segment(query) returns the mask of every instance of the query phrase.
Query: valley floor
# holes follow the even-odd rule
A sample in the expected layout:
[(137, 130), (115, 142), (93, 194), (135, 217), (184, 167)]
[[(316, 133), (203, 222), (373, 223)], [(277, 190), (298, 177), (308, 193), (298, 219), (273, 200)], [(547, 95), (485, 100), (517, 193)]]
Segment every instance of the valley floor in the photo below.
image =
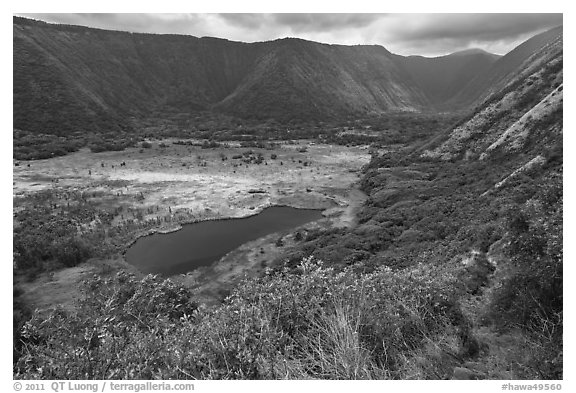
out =
[[(93, 153), (86, 149), (66, 156), (43, 160), (17, 162), (13, 174), (14, 212), (34, 208), (38, 204), (51, 207), (56, 212), (70, 208), (70, 204), (87, 204), (95, 213), (93, 218), (77, 224), (87, 235), (102, 230), (110, 237), (117, 255), (122, 252), (138, 237), (152, 232), (177, 230), (184, 223), (223, 218), (243, 217), (255, 214), (268, 206), (283, 205), (301, 208), (323, 209), (326, 219), (319, 223), (309, 223), (306, 228), (354, 225), (354, 212), (365, 199), (365, 195), (354, 187), (359, 178), (361, 167), (369, 162), (370, 156), (366, 147), (350, 147), (318, 144), (305, 141), (273, 144), (268, 148), (241, 147), (236, 141), (217, 148), (203, 149), (199, 146), (174, 144), (177, 140), (151, 141), (151, 148), (130, 148), (125, 151)], [(217, 265), (178, 279), (191, 287), (197, 287), (206, 302), (210, 302), (219, 297), (244, 275), (260, 271), (283, 251), (274, 245), (278, 236), (271, 235), (245, 245), (229, 254)], [(120, 257), (111, 258), (97, 258), (78, 266), (52, 273), (43, 273), (36, 279), (16, 278), (24, 292), (23, 297), (35, 307), (45, 308), (53, 303), (68, 304), (79, 282), (95, 273), (120, 269), (135, 270)], [(101, 217), (104, 213), (108, 216), (106, 224)], [(33, 195), (44, 195), (39, 202)], [(262, 156), (261, 163), (256, 163), (258, 156)], [(291, 242), (288, 235), (284, 241)]]
[[(67, 266), (16, 277), (15, 299), (44, 310), (58, 303), (71, 313), (52, 311), (33, 315), (30, 326), (37, 330), (23, 329), (23, 342), (32, 343), (38, 333), (46, 340), (22, 352), (17, 368), (19, 376), (53, 379), (70, 375), (131, 379), (236, 378), (417, 379), (562, 379), (562, 167), (552, 159), (548, 172), (536, 167), (519, 181), (496, 185), (526, 163), (523, 157), (502, 162), (433, 160), (407, 155), (408, 147), (369, 158), (368, 149), (305, 143), (280, 145), (269, 150), (234, 147), (207, 149), (158, 141), (149, 149), (134, 149), (121, 153), (80, 153), (50, 160), (19, 163), (14, 172), (15, 250), (15, 261), (56, 260), (84, 249), (76, 234), (79, 228), (85, 240), (103, 253), (81, 264), (72, 258)], [(143, 276), (123, 260), (122, 251), (139, 236), (156, 231), (171, 231), (188, 222), (251, 215), (272, 204), (324, 209), (324, 219), (286, 233), (278, 233), (244, 244), (213, 265), (167, 281)], [(44, 367), (59, 350), (64, 355), (80, 345), (87, 347), (80, 360), (61, 359), (59, 368)], [(86, 325), (104, 338), (93, 349)], [(76, 333), (71, 337), (62, 334), (62, 323)], [(125, 334), (124, 326), (131, 326), (136, 335)], [(15, 324), (30, 317), (15, 315)]]

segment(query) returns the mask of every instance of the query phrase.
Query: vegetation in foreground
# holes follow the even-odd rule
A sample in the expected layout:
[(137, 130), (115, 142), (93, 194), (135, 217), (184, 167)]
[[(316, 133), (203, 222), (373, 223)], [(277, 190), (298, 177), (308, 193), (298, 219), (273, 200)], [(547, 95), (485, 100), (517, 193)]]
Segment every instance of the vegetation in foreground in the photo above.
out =
[(338, 272), (310, 258), (303, 261), (296, 271), (288, 271), (245, 282), (220, 306), (211, 310), (199, 308), (190, 299), (190, 293), (168, 281), (152, 276), (137, 280), (123, 272), (108, 281), (97, 277), (85, 283), (85, 295), (77, 313), (68, 314), (62, 310), (56, 310), (43, 317), (36, 315), (25, 325), (22, 335), (25, 350), (15, 366), (16, 377), (40, 379), (100, 378), (104, 379), (269, 378), (381, 378), (440, 377), (446, 373), (440, 364), (424, 358), (431, 355), (449, 363), (478, 351), (467, 322), (456, 304), (454, 286), (448, 282), (435, 280), (426, 267), (418, 272), (396, 272), (383, 268), (369, 274), (359, 274), (350, 269)]
[[(269, 270), (264, 277), (248, 280), (239, 285), (221, 305), (209, 309), (194, 303), (194, 294), (169, 281), (151, 275), (141, 280), (124, 273), (108, 279), (96, 277), (85, 284), (85, 296), (75, 311), (55, 310), (44, 314), (34, 313), (24, 325), (15, 344), (14, 376), (18, 378), (51, 379), (245, 378), (319, 378), (440, 379), (453, 377), (455, 367), (465, 368), (470, 378), (562, 379), (562, 158), (550, 152), (547, 167), (535, 169), (480, 199), (477, 195), (491, 188), (508, 163), (497, 164), (417, 160), (398, 153), (373, 158), (362, 183), (370, 198), (360, 214), (360, 224), (354, 229), (308, 233), (287, 255), (280, 268)], [(471, 249), (477, 253), (463, 265), (462, 259)], [(463, 192), (452, 196), (454, 186)]]
[[(179, 96), (156, 114), (142, 107), (133, 112), (126, 110), (141, 99), (122, 101), (127, 95), (107, 96), (111, 108), (125, 108), (117, 112), (87, 111), (72, 94), (70, 76), (37, 62), (34, 50), (17, 37), (15, 95), (25, 99), (15, 104), (15, 124), (24, 131), (14, 131), (16, 159), (44, 158), (64, 154), (88, 145), (93, 151), (120, 150), (144, 137), (206, 138), (206, 149), (230, 138), (256, 144), (269, 139), (315, 138), (329, 143), (387, 145), (434, 138), (413, 150), (374, 156), (362, 179), (362, 188), (369, 196), (355, 228), (299, 233), (293, 237), (299, 242), (265, 276), (244, 281), (219, 305), (209, 309), (196, 304), (194, 294), (168, 280), (150, 276), (140, 279), (123, 272), (111, 278), (95, 277), (84, 284), (84, 296), (73, 311), (61, 309), (31, 313), (20, 300), (18, 287), (14, 291), (14, 377), (42, 379), (255, 378), (528, 379), (561, 379), (563, 375), (562, 218), (562, 29), (553, 29), (529, 40), (501, 60), (508, 76), (497, 86), (482, 78), (469, 85), (475, 93), (496, 87), (501, 89), (445, 133), (437, 132), (448, 118), (391, 116), (363, 122), (342, 118), (335, 124), (322, 123), (305, 103), (316, 91), (306, 84), (305, 94), (289, 95), (286, 83), (261, 83), (263, 93), (254, 96), (266, 105), (247, 105), (245, 109), (259, 108), (256, 117), (240, 108), (229, 113), (245, 114), (244, 119), (203, 111), (203, 105), (182, 105)], [(108, 217), (93, 210), (84, 195), (64, 196), (67, 204), (41, 209), (39, 221), (27, 210), (17, 212), (15, 234), (15, 266), (27, 272), (77, 264), (95, 252), (94, 241), (118, 239), (138, 227), (127, 225), (113, 235), (106, 229)], [(51, 98), (46, 102), (27, 85), (31, 75), (39, 81)], [(39, 193), (29, 202), (43, 204), (53, 196)], [(334, 111), (332, 100), (314, 100)], [(85, 230), (93, 231), (87, 239), (78, 235)], [(288, 108), (295, 110), (286, 117), (281, 112)], [(127, 116), (145, 112), (148, 118)], [(83, 30), (67, 26), (67, 33)], [(284, 122), (259, 118), (261, 114)], [(96, 66), (94, 75), (107, 70)], [(143, 130), (135, 137), (132, 129)]]
[[(421, 144), (380, 155), (375, 153), (360, 182), (369, 199), (358, 213), (359, 224), (354, 228), (313, 231), (293, 236), (297, 242), (265, 277), (249, 280), (238, 286), (221, 305), (207, 309), (194, 304), (194, 295), (172, 283), (152, 276), (141, 280), (122, 274), (112, 279), (96, 278), (86, 284), (86, 296), (75, 311), (57, 310), (31, 316), (15, 297), (15, 376), (21, 378), (375, 378), (561, 379), (563, 363), (562, 228), (563, 197), (562, 109), (555, 110), (528, 124), (521, 150), (495, 149), (485, 161), (463, 151), (451, 152), (449, 161), (421, 154)], [(47, 225), (70, 239), (60, 244), (58, 236), (39, 243), (45, 232), (35, 233), (25, 210), (17, 214), (22, 227), (15, 228), (16, 263), (24, 268), (49, 267), (54, 262), (72, 265), (86, 257), (82, 243), (73, 242), (82, 223), (105, 223), (107, 218), (90, 216), (74, 221), (89, 203), (79, 194), (65, 205), (45, 211)], [(495, 126), (488, 115), (489, 130), (505, 130), (534, 104), (531, 99), (511, 115), (500, 116)], [(114, 240), (106, 228), (96, 227), (93, 236)], [(365, 138), (369, 132), (337, 134)]]

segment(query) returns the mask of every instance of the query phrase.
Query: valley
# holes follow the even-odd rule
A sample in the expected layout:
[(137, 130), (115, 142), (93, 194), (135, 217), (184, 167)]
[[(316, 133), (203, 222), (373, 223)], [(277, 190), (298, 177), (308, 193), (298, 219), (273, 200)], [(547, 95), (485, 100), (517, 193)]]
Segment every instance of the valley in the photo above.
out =
[[(557, 24), (531, 30), (533, 35), (501, 56), (474, 47), (435, 57), (397, 55), (378, 45), (337, 45), (292, 38), (250, 43), (184, 35), (135, 33), (47, 23), (14, 16), (13, 153), (13, 371), (15, 379), (521, 379), (563, 379), (563, 27)], [(523, 15), (506, 16), (519, 22)]]
[[(130, 148), (121, 152), (92, 153), (86, 149), (62, 157), (33, 161), (17, 161), (13, 178), (14, 212), (33, 208), (33, 195), (46, 195), (42, 203), (53, 207), (55, 213), (74, 217), (81, 236), (90, 241), (100, 232), (105, 233), (107, 245), (105, 255), (87, 262), (83, 269), (90, 272), (104, 263), (111, 272), (126, 266), (121, 255), (133, 241), (146, 234), (179, 230), (185, 223), (251, 216), (270, 206), (289, 206), (297, 208), (322, 210), (325, 218), (321, 223), (310, 223), (305, 227), (350, 227), (356, 219), (353, 212), (363, 201), (362, 192), (355, 189), (362, 167), (370, 161), (368, 146), (351, 147), (321, 144), (311, 141), (269, 142), (266, 148), (241, 147), (239, 142), (226, 142), (215, 148), (201, 148), (202, 141), (163, 139), (143, 143), (145, 147)], [(192, 272), (183, 280), (189, 288), (209, 288), (214, 295), (205, 299), (210, 302), (220, 299), (222, 293), (249, 272), (254, 274), (269, 266), (280, 253), (275, 246), (277, 235), (251, 242), (252, 247), (236, 251), (225, 259), (234, 267), (234, 275), (226, 271), (227, 279), (223, 280), (212, 268)], [(67, 289), (74, 293), (78, 283), (87, 276), (80, 274), (77, 280), (66, 282), (68, 275), (65, 270), (56, 275), (63, 280), (46, 280), (47, 272), (30, 283), (23, 283), (24, 296), (34, 306), (55, 305), (45, 299), (60, 299), (51, 292)], [(90, 206), (91, 216), (80, 220), (81, 213), (70, 213), (70, 203), (74, 207)], [(255, 246), (268, 252), (251, 253)], [(68, 270), (73, 275), (79, 268), (73, 267)], [(75, 295), (63, 296), (66, 301)], [(214, 289), (214, 282), (222, 283)]]

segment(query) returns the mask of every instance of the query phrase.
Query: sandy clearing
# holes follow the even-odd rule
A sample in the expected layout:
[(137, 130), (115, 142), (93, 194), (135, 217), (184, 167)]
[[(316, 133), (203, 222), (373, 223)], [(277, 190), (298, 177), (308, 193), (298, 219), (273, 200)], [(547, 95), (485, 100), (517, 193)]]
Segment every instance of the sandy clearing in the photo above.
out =
[[(233, 147), (225, 147), (214, 149), (202, 149), (198, 147), (172, 144), (173, 140), (165, 140), (166, 148), (159, 148), (160, 140), (150, 149), (131, 148), (123, 152), (92, 153), (85, 149), (67, 156), (22, 163), (14, 169), (13, 196), (49, 189), (75, 189), (87, 193), (102, 192), (117, 196), (136, 209), (160, 205), (163, 211), (170, 208), (189, 209), (191, 214), (205, 214), (208, 207), (217, 216), (245, 212), (273, 204), (290, 204), (293, 199), (300, 207), (304, 201), (317, 205), (316, 199), (328, 198), (329, 190), (346, 188), (359, 179), (357, 172), (371, 158), (364, 149), (330, 145), (284, 144), (273, 150)], [(243, 163), (231, 157), (250, 151), (265, 156), (265, 163), (259, 165)], [(266, 194), (257, 196), (248, 194), (250, 189), (264, 189)], [(306, 145), (307, 151), (302, 154), (297, 150)], [(270, 157), (275, 154), (279, 157), (273, 161)], [(313, 193), (302, 198), (301, 193)], [(130, 198), (138, 198), (137, 203)]]

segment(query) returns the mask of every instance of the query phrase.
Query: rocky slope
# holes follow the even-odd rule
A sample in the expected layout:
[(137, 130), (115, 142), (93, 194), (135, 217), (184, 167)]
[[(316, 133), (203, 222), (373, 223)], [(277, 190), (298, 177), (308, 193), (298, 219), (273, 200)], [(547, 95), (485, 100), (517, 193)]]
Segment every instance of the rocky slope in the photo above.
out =
[[(561, 151), (562, 137), (563, 93), (563, 43), (561, 34), (532, 54), (516, 71), (513, 76), (509, 76), (497, 83), (502, 86), (490, 94), (482, 103), (447, 134), (437, 138), (427, 146), (423, 156), (438, 157), (446, 160), (460, 158), (485, 160), (489, 158), (509, 157), (510, 152), (530, 156), (530, 160), (537, 155), (550, 155)], [(517, 56), (518, 48), (498, 61), (510, 62), (509, 56)], [(557, 34), (559, 30), (555, 29), (547, 33)]]
[(562, 49), (563, 27), (559, 26), (535, 36), (526, 41), (487, 68), (478, 73), (463, 89), (453, 96), (447, 101), (447, 105), (460, 108), (479, 103), (491, 95), (505, 87), (518, 78), (518, 73), (530, 73), (533, 68), (538, 67), (557, 51)]

